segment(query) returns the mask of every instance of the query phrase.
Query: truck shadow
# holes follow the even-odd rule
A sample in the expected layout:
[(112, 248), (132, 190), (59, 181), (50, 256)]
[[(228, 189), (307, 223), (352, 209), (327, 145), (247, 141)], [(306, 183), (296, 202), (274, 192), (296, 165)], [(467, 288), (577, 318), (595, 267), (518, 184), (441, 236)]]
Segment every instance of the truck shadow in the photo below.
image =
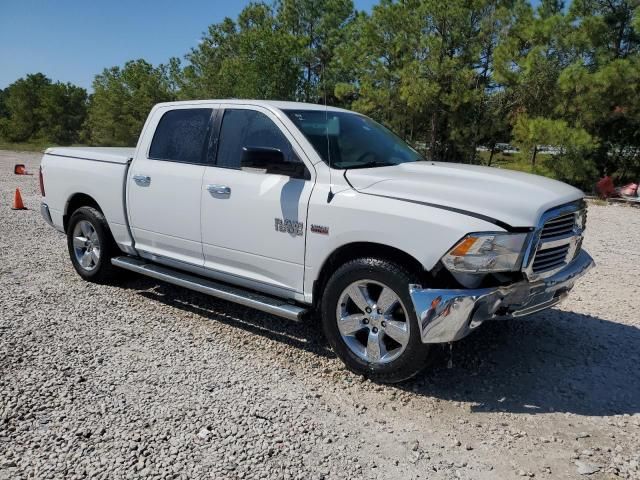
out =
[(326, 358), (335, 358), (335, 354), (331, 350), (324, 338), (317, 322), (310, 322), (298, 323), (219, 299), (187, 289), (139, 276), (132, 276), (131, 279), (119, 285), (119, 287), (137, 290), (139, 295), (183, 311), (196, 314), (204, 319), (217, 322), (255, 334)]
[(453, 345), (451, 356), (453, 368), (446, 368), (450, 350), (442, 348), (443, 353), (431, 368), (414, 380), (399, 387), (415, 393), (455, 401), (471, 402), (471, 412), (547, 413), (552, 412), (566, 412), (580, 415), (599, 416), (640, 413), (640, 329), (591, 316), (563, 310), (553, 309), (521, 320), (487, 322), (467, 338)]
[[(416, 378), (394, 387), (416, 394), (446, 400), (472, 403), (471, 412), (547, 413), (565, 412), (581, 415), (600, 416), (640, 413), (640, 329), (588, 315), (553, 309), (522, 320), (487, 322), (464, 340), (454, 343), (451, 355), (453, 367), (448, 369), (449, 347), (435, 346), (431, 367)], [(132, 277), (123, 287), (138, 290), (139, 295), (191, 313), (327, 358), (336, 358), (324, 339), (318, 322), (296, 323), (188, 290), (141, 277)]]

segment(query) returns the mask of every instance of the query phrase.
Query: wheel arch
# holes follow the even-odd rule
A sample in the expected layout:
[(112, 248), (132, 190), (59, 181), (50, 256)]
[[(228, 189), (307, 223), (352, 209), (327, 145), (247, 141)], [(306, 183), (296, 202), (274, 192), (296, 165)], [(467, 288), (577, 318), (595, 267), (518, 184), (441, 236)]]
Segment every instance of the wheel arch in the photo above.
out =
[(77, 192), (70, 196), (66, 203), (63, 218), (63, 227), (66, 234), (69, 220), (74, 212), (78, 209), (85, 206), (92, 207), (104, 214), (96, 200), (88, 194)]
[(371, 257), (392, 261), (406, 268), (412, 273), (416, 274), (421, 279), (426, 277), (427, 273), (420, 261), (413, 256), (400, 249), (388, 245), (372, 242), (353, 242), (342, 246), (333, 251), (325, 260), (320, 269), (320, 272), (313, 284), (313, 302), (314, 306), (318, 306), (322, 297), (322, 293), (327, 282), (335, 270), (345, 263), (356, 258)]

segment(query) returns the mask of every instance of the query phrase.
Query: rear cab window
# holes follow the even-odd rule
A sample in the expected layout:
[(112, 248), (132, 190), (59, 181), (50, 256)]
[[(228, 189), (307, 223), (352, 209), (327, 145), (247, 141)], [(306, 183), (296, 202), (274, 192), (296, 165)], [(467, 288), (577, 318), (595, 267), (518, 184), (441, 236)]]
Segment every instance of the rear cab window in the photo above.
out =
[(209, 108), (188, 108), (171, 110), (164, 113), (155, 130), (149, 151), (149, 159), (198, 164), (206, 164), (208, 146), (211, 128), (211, 120), (213, 109)]

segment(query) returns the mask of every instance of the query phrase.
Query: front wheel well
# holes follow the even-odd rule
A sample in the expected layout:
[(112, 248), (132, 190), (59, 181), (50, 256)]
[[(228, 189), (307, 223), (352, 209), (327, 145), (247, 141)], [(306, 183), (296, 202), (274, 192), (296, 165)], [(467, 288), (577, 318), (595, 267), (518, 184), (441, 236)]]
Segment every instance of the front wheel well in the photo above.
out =
[(90, 196), (86, 194), (82, 193), (74, 193), (69, 199), (65, 211), (63, 218), (63, 225), (65, 233), (67, 230), (69, 220), (75, 211), (80, 208), (85, 206), (92, 207), (99, 211), (101, 213), (103, 213), (100, 207), (96, 201)]
[(370, 257), (392, 261), (406, 268), (409, 272), (414, 274), (421, 279), (426, 279), (428, 274), (424, 269), (422, 265), (416, 258), (401, 250), (387, 245), (370, 242), (355, 242), (340, 247), (333, 252), (325, 261), (313, 286), (313, 300), (314, 306), (318, 305), (327, 282), (335, 270), (345, 263), (356, 258)]

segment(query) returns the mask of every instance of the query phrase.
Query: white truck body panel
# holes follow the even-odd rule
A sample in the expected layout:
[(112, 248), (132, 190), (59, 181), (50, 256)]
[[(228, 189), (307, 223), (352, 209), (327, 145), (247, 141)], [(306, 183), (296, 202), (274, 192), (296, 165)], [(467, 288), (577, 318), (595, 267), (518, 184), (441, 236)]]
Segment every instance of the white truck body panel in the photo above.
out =
[[(315, 168), (296, 138), (278, 116), (269, 109), (235, 104), (225, 104), (227, 108), (245, 109), (250, 108), (261, 112), (274, 122), (284, 134), (299, 158), (304, 160), (311, 176), (309, 180), (290, 178), (284, 175), (264, 173), (260, 171), (240, 170), (212, 166), (206, 167), (202, 189), (201, 212), (202, 244), (205, 268), (250, 281), (256, 285), (244, 285), (263, 290), (265, 286), (299, 295), (303, 294), (303, 284), (306, 231), (296, 234), (284, 234), (275, 229), (275, 219), (296, 219), (306, 224), (306, 212), (315, 179)], [(206, 189), (210, 185), (228, 186), (231, 191), (229, 196), (214, 195)]]
[(123, 164), (127, 164), (133, 157), (135, 153), (135, 148), (125, 147), (53, 147), (46, 150), (45, 153), (74, 158)]
[[(69, 200), (78, 192), (90, 196), (101, 208), (118, 245), (123, 251), (231, 283), (302, 302), (311, 303), (314, 284), (331, 253), (346, 245), (363, 242), (393, 247), (416, 259), (429, 272), (453, 245), (470, 232), (502, 232), (511, 227), (535, 227), (547, 209), (582, 198), (582, 193), (573, 187), (541, 177), (491, 168), (429, 162), (419, 162), (388, 167), (347, 170), (331, 169), (282, 109), (326, 110), (324, 106), (284, 102), (227, 100), (178, 102), (156, 105), (147, 119), (136, 149), (108, 148), (55, 148), (46, 151), (42, 163), (48, 207), (55, 227), (61, 231)], [(276, 174), (149, 159), (149, 148), (158, 122), (166, 111), (187, 108), (221, 108), (250, 109), (262, 112), (278, 126), (312, 176), (307, 181)], [(301, 235), (277, 231), (277, 219), (292, 219), (304, 225)], [(229, 198), (215, 198), (208, 189), (211, 184), (230, 187)], [(134, 177), (149, 177), (149, 184), (141, 187)], [(314, 224), (327, 232), (311, 231)], [(347, 111), (330, 107), (326, 111)]]
[[(305, 292), (311, 294), (314, 280), (331, 254), (342, 246), (360, 242), (374, 243), (393, 247), (410, 255), (429, 271), (451, 247), (467, 233), (473, 231), (503, 231), (503, 229), (484, 220), (437, 208), (418, 204), (368, 195), (356, 191), (347, 184), (341, 172), (333, 171), (329, 174), (329, 169), (325, 164), (317, 165), (318, 179), (309, 206), (308, 224), (328, 225), (329, 235), (308, 234), (305, 266)], [(327, 205), (327, 197), (329, 193), (329, 175), (333, 185), (334, 199)]]
[(42, 199), (49, 205), (52, 221), (56, 229), (64, 231), (64, 216), (67, 212), (69, 200), (76, 194), (81, 193), (93, 198), (100, 206), (108, 222), (112, 233), (117, 242), (124, 251), (131, 253), (132, 239), (128, 231), (124, 199), (125, 177), (128, 164), (136, 149), (128, 148), (55, 147), (47, 149), (43, 157), (41, 167), (46, 180), (46, 198)]
[(404, 164), (391, 167), (361, 169), (348, 171), (347, 178), (354, 188), (364, 193), (379, 195), (433, 204), (474, 213), (497, 219), (513, 227), (527, 227), (535, 225), (543, 213), (552, 207), (574, 201), (583, 197), (583, 192), (564, 183), (544, 177), (511, 170), (462, 164), (424, 161)]
[[(171, 259), (194, 266), (202, 267), (204, 262), (202, 253), (200, 215), (202, 182), (205, 166), (149, 159), (149, 150), (155, 130), (163, 114), (170, 108), (161, 105), (155, 107), (148, 117), (137, 145), (135, 156), (128, 174), (127, 185), (127, 201), (130, 225), (138, 252), (151, 254), (166, 259)], [(139, 186), (135, 180), (136, 175), (150, 178), (149, 186)], [(175, 108), (189, 108), (192, 104), (185, 104)]]
[[(136, 249), (164, 257), (171, 258), (194, 265), (203, 266), (203, 259), (201, 241), (200, 216), (202, 180), (205, 166), (155, 161), (140, 156), (131, 167), (127, 184), (127, 200), (131, 229), (136, 242)], [(132, 178), (137, 175), (144, 175), (151, 178), (150, 186), (138, 186)]]

